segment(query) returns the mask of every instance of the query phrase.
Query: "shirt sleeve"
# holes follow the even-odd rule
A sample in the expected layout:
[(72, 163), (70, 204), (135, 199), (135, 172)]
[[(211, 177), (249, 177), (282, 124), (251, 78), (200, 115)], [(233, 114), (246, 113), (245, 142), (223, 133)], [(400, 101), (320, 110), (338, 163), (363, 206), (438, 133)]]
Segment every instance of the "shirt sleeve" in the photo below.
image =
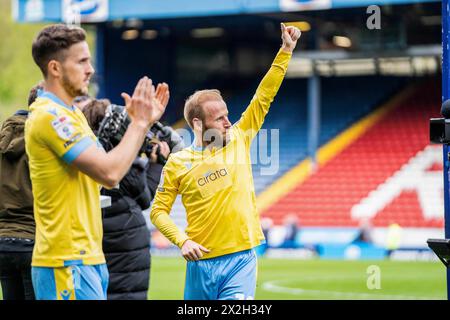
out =
[(55, 115), (48, 113), (41, 117), (39, 134), (40, 140), (52, 150), (57, 156), (62, 158), (66, 162), (70, 164), (85, 150), (96, 142), (90, 134), (90, 132), (83, 128), (82, 124), (74, 118), (67, 115)]
[(152, 206), (150, 214), (150, 219), (157, 229), (174, 244), (180, 248), (181, 248), (185, 241), (190, 238), (178, 228), (169, 215), (173, 204), (178, 194), (179, 181), (176, 175), (176, 166), (173, 160), (170, 156), (169, 159), (162, 171), (160, 180)]
[(269, 110), (270, 105), (272, 102), (280, 87), (286, 73), (288, 64), (292, 55), (292, 54), (284, 51), (280, 49), (275, 58), (269, 70), (260, 83), (253, 98), (247, 108), (243, 113), (239, 121), (235, 125), (236, 128), (243, 131), (248, 141), (252, 140), (260, 129), (264, 121), (264, 119)]

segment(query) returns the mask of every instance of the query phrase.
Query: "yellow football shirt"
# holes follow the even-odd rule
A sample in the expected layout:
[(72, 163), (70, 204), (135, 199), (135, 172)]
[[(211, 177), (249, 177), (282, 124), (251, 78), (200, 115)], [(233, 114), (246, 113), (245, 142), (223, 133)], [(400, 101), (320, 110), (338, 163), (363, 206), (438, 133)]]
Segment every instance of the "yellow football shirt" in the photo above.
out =
[[(256, 93), (239, 121), (232, 127), (228, 144), (224, 148), (200, 150), (192, 146), (170, 156), (163, 170), (161, 180), (151, 210), (150, 217), (153, 224), (173, 243), (180, 248), (188, 238), (209, 249), (210, 253), (204, 254), (203, 259), (211, 258), (252, 248), (260, 244), (264, 239), (256, 206), (250, 155), (251, 142), (261, 127), (271, 104), (283, 80), (291, 54), (280, 50), (277, 55), (270, 69), (258, 87)], [(177, 194), (181, 194), (183, 204), (186, 210), (187, 226), (185, 233), (178, 229), (169, 215)]]
[(103, 235), (100, 202), (100, 188), (99, 184), (70, 164), (82, 152), (92, 144), (100, 146), (81, 111), (74, 107), (65, 105), (60, 99), (51, 93), (43, 92), (30, 107), (30, 115), (25, 124), (25, 130), (26, 152), (29, 158), (30, 173), (34, 198), (34, 214), (36, 222), (36, 235), (32, 261), (32, 266), (51, 267), (58, 267), (76, 264), (92, 265), (106, 263), (102, 249), (102, 239)]

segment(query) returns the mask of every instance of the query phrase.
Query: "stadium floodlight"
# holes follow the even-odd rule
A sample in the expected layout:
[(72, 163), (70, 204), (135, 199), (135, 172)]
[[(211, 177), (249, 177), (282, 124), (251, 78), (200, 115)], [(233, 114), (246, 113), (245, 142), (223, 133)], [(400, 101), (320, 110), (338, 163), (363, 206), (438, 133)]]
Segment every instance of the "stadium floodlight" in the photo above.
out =
[(130, 29), (132, 30), (127, 30), (122, 33), (122, 39), (125, 40), (132, 40), (136, 39), (139, 35), (139, 31), (134, 29)]
[(111, 23), (114, 28), (119, 29), (117, 28), (122, 28), (124, 25), (124, 19), (116, 19), (111, 22)]
[(152, 40), (158, 37), (158, 32), (156, 30), (152, 30), (148, 29), (149, 30), (143, 30), (141, 36), (143, 39), (148, 40)]
[(333, 66), (335, 74), (339, 76), (350, 75), (369, 75), (376, 74), (376, 67), (375, 60), (370, 58), (369, 59), (347, 59), (339, 60), (335, 61)]
[(291, 22), (285, 22), (285, 25), (288, 26), (292, 26), (297, 27), (297, 28), (301, 30), (299, 31), (306, 32), (311, 30), (311, 24), (306, 21), (295, 21)]
[(433, 16), (424, 16), (420, 17), (420, 20), (423, 25), (430, 26), (437, 26), (441, 25), (442, 22), (441, 17), (440, 15), (435, 15)]
[(381, 52), (353, 52), (342, 49), (337, 49), (322, 51), (317, 50), (309, 51), (304, 51), (299, 55), (294, 55), (290, 64), (287, 74), (288, 78), (308, 77), (315, 72), (322, 76), (331, 76), (336, 75), (340, 76), (355, 75), (372, 75), (376, 74), (385, 75), (418, 75), (435, 74), (441, 66), (441, 47), (432, 45), (424, 46), (412, 46), (404, 50), (392, 50)]
[(143, 21), (139, 19), (134, 18), (126, 20), (126, 27), (129, 28), (133, 28), (137, 29), (142, 27), (143, 23)]
[(223, 28), (198, 28), (196, 29), (192, 29), (191, 32), (191, 36), (194, 38), (207, 38), (220, 37), (225, 33)]
[(333, 39), (333, 44), (339, 47), (348, 48), (349, 48), (352, 46), (352, 42), (350, 38), (343, 36), (334, 36)]

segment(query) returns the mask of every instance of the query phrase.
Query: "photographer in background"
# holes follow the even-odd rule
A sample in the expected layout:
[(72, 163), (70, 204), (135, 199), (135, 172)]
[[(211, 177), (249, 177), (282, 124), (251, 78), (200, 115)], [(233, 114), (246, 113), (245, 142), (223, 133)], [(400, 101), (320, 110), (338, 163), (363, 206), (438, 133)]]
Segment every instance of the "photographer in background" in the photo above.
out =
[[(106, 259), (110, 276), (108, 291), (108, 300), (146, 300), (148, 292), (151, 262), (150, 251), (150, 234), (142, 210), (148, 209), (156, 191), (164, 164), (170, 152), (183, 148), (182, 140), (176, 138), (176, 132), (169, 127), (163, 127), (160, 123), (156, 123), (149, 133), (141, 149), (140, 154), (134, 161), (132, 166), (116, 188), (109, 190), (103, 189), (101, 193), (111, 197), (111, 206), (103, 209), (103, 249)], [(122, 106), (112, 105), (108, 99), (97, 100), (93, 99), (82, 110), (89, 124), (106, 151), (110, 150), (119, 142), (128, 125), (126, 112)], [(154, 136), (159, 137), (161, 141), (153, 141)], [(159, 91), (158, 87), (156, 91), (156, 97)], [(168, 101), (164, 101), (166, 105)]]

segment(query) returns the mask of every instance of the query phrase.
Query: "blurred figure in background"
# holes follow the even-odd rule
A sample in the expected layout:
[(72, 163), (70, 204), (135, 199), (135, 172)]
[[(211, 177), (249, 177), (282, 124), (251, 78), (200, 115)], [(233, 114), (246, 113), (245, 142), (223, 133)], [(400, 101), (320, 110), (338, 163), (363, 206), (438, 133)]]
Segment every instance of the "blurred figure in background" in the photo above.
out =
[(386, 241), (387, 257), (390, 258), (393, 252), (399, 248), (401, 240), (401, 237), (402, 229), (400, 225), (394, 222), (391, 222), (388, 227), (387, 230)]
[(268, 239), (270, 230), (273, 226), (273, 221), (272, 219), (268, 217), (265, 217), (261, 219), (261, 223), (262, 231), (266, 240), (266, 244)]
[(373, 243), (372, 234), (372, 225), (370, 219), (366, 218), (364, 218), (360, 220), (359, 225), (359, 233), (357, 237), (355, 238), (354, 242), (358, 242)]
[(82, 111), (83, 111), (84, 107), (92, 101), (92, 98), (88, 95), (81, 95), (83, 96), (78, 96), (74, 99), (73, 104), (75, 106)]
[[(31, 277), (31, 264), (35, 235), (35, 225), (33, 207), (33, 199), (31, 182), (29, 174), (28, 158), (25, 152), (24, 125), (28, 115), (28, 110), (19, 110), (12, 116), (6, 119), (1, 128), (0, 135), (0, 279), (4, 300), (35, 300)], [(43, 90), (43, 84), (39, 83), (30, 90), (28, 101), (28, 106), (34, 102), (40, 90)]]
[(272, 219), (268, 217), (263, 217), (265, 218), (261, 218), (261, 226), (262, 230), (265, 240), (264, 242), (255, 248), (255, 250), (258, 256), (260, 256), (264, 255), (267, 250), (269, 246), (269, 235), (270, 231), (273, 226), (273, 221)]
[(298, 217), (296, 214), (292, 213), (287, 215), (284, 219), (284, 223), (285, 233), (284, 241), (282, 247), (287, 248), (294, 248), (298, 247), (297, 243), (296, 242), (297, 233), (299, 230), (299, 222)]

